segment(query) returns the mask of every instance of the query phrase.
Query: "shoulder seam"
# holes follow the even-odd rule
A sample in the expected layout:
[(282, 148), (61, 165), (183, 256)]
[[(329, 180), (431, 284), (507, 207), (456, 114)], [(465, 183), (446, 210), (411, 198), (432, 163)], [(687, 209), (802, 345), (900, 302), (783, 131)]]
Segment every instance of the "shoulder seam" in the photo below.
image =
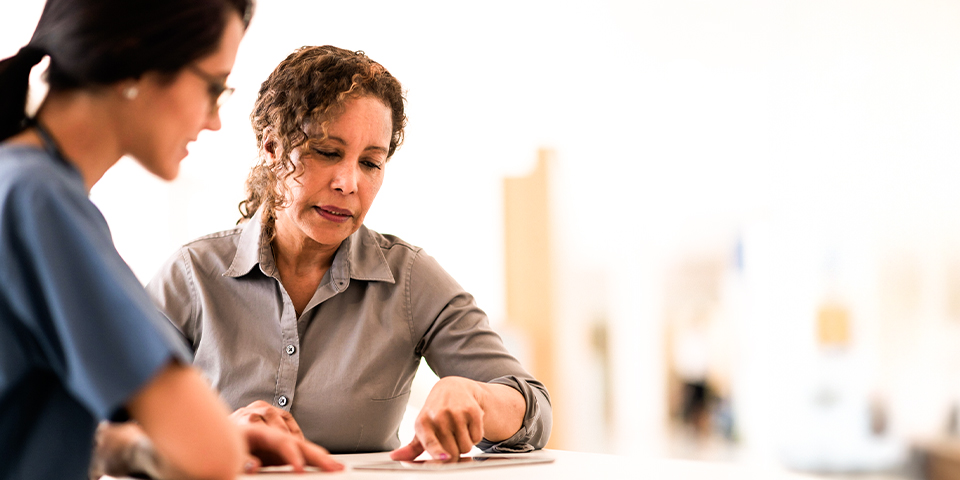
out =
[(384, 234), (367, 227), (370, 236), (376, 240), (376, 245), (382, 250), (389, 250), (398, 246), (405, 248), (413, 252), (417, 252), (423, 249), (408, 242), (392, 234)]
[[(180, 262), (185, 272), (185, 276), (190, 294), (191, 314), (191, 324), (193, 332), (191, 332), (191, 343), (196, 339), (196, 331), (199, 321), (199, 313), (197, 303), (197, 294), (194, 276), (194, 271), (187, 255), (187, 248), (183, 247), (179, 248), (180, 258)], [(191, 348), (196, 348), (195, 343)]]
[[(393, 236), (393, 240), (388, 240), (390, 243), (387, 245), (380, 244), (379, 247), (383, 250), (390, 250), (396, 247), (401, 247), (415, 253), (418, 253), (422, 251), (422, 247), (416, 246)], [(381, 236), (381, 240), (385, 237)]]
[(237, 226), (235, 228), (209, 234), (196, 238), (184, 244), (183, 247), (187, 247), (196, 243), (208, 240), (227, 237), (240, 234), (242, 231), (242, 226)]
[(414, 351), (416, 350), (419, 343), (419, 339), (415, 338), (416, 331), (414, 323), (412, 308), (412, 297), (411, 288), (412, 272), (414, 264), (419, 256), (419, 252), (415, 250), (415, 254), (410, 259), (407, 265), (407, 269), (404, 288), (406, 300), (406, 313), (409, 332)]

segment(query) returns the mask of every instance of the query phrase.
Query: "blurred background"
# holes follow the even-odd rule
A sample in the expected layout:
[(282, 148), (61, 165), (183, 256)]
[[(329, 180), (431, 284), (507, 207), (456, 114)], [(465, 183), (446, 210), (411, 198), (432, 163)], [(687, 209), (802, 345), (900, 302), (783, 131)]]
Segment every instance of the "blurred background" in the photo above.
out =
[[(109, 222), (119, 251), (144, 283), (181, 243), (235, 224), (246, 174), (257, 158), (248, 116), (260, 82), (295, 47), (326, 44), (364, 51), (398, 77), (407, 91), (409, 122), (405, 143), (394, 156), (367, 225), (425, 248), (475, 297), (512, 349), (551, 390), (555, 409), (554, 448), (632, 455), (756, 462), (818, 472), (905, 472), (916, 449), (937, 450), (960, 430), (960, 125), (960, 2), (925, 0), (522, 1), (442, 2), (261, 0), (229, 81), (238, 91), (221, 112), (223, 131), (200, 135), (175, 182), (165, 184), (123, 159), (90, 194)], [(22, 0), (5, 5), (0, 20), (0, 58), (11, 55), (28, 40), (42, 8), (41, 0)], [(414, 406), (430, 390), (430, 371), (423, 368), (413, 397)]]

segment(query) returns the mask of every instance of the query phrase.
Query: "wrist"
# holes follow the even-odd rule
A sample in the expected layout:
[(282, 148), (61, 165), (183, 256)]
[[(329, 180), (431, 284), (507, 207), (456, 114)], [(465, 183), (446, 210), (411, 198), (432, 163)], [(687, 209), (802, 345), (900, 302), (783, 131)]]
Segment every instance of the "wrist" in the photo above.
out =
[(104, 422), (99, 425), (96, 433), (95, 448), (89, 471), (91, 478), (98, 478), (103, 475), (118, 476), (124, 476), (145, 474), (153, 478), (162, 478), (161, 460), (158, 456), (151, 441), (135, 422), (119, 423)]
[(471, 383), (470, 390), (473, 397), (482, 411), (486, 412), (491, 401), (491, 396), (493, 393), (491, 389), (491, 384), (472, 380), (467, 380)]

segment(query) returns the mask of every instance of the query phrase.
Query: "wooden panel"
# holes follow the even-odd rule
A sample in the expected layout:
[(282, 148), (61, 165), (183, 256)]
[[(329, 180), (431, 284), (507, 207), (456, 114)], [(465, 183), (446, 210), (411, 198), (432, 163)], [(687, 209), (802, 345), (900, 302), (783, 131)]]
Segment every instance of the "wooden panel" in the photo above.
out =
[[(552, 392), (556, 392), (557, 380), (554, 369), (553, 275), (549, 194), (550, 165), (552, 161), (552, 151), (541, 149), (535, 170), (528, 176), (504, 179), (506, 290), (507, 321), (512, 328), (523, 333), (528, 343), (531, 355), (526, 366)], [(557, 423), (557, 403), (554, 397), (554, 426), (548, 448), (562, 448), (563, 429)]]
[(922, 469), (923, 478), (930, 480), (960, 480), (960, 439), (954, 438), (944, 438), (940, 439), (917, 442), (915, 449), (919, 456)]

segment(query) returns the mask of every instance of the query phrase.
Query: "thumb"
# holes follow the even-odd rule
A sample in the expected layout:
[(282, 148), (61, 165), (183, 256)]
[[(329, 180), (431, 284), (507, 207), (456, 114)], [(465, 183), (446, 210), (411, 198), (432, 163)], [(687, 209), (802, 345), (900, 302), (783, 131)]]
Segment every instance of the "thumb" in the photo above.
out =
[(424, 450), (424, 448), (418, 438), (414, 437), (414, 439), (407, 445), (397, 449), (390, 453), (390, 458), (395, 461), (408, 460), (413, 460), (419, 456)]

